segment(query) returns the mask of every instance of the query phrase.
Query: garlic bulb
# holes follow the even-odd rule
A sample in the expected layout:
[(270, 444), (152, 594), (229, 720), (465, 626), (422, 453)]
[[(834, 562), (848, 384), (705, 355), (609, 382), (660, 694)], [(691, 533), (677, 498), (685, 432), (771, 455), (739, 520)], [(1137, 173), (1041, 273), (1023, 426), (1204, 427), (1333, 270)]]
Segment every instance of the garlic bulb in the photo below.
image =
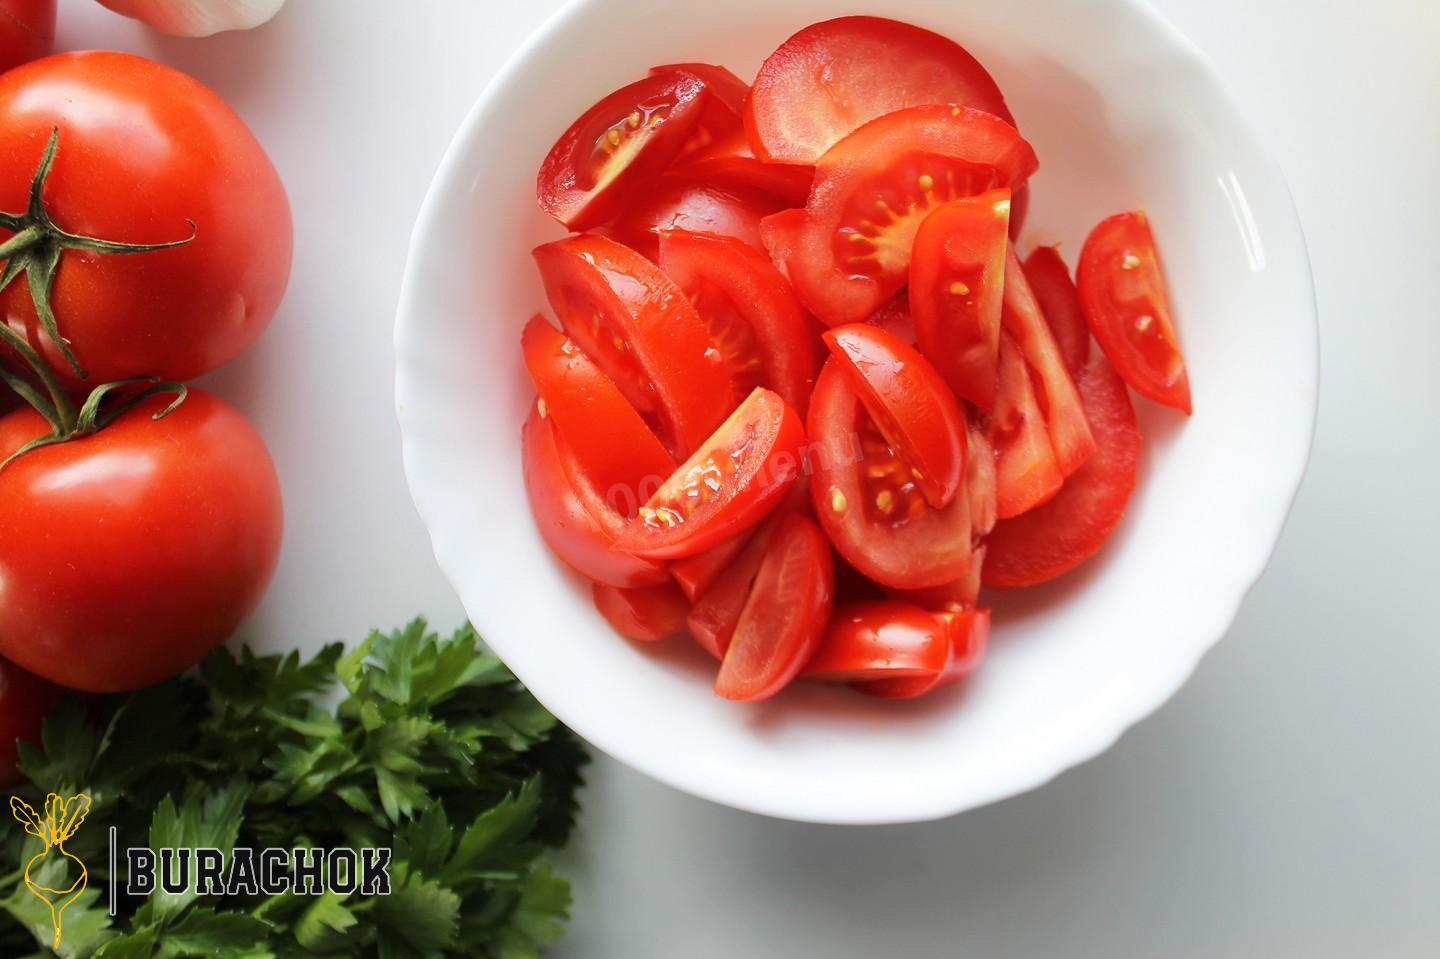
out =
[(285, 0), (98, 0), (102, 5), (120, 14), (137, 19), (162, 32), (189, 37), (205, 37), (223, 31), (248, 29), (264, 23), (273, 17)]

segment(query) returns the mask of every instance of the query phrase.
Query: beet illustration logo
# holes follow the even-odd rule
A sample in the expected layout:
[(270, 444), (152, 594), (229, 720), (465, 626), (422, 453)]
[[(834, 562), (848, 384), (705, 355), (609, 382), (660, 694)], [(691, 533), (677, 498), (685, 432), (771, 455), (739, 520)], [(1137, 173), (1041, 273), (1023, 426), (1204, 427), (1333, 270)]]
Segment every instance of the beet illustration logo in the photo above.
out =
[[(44, 844), (44, 849), (25, 864), (24, 881), (27, 889), (49, 907), (54, 931), (53, 948), (58, 949), (61, 941), (63, 911), (85, 891), (89, 879), (85, 864), (65, 849), (64, 843), (74, 835), (90, 810), (91, 798), (80, 793), (65, 799), (52, 792), (46, 796), (44, 817), (39, 816), (29, 804), (17, 797), (11, 797), (10, 804), (14, 817), (23, 824), (26, 832), (39, 838)], [(33, 876), (46, 875), (46, 881), (56, 885), (45, 885)], [(67, 876), (76, 876), (67, 886), (59, 886)]]

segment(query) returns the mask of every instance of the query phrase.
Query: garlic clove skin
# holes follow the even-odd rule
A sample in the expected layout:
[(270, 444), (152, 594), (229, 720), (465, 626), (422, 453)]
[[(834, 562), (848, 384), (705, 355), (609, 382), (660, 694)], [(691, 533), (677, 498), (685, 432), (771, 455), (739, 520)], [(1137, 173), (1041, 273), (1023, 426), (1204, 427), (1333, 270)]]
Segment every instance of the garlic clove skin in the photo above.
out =
[(249, 29), (267, 22), (278, 12), (285, 0), (98, 0), (102, 5), (118, 13), (141, 21), (162, 32), (185, 37), (206, 37), (224, 31)]

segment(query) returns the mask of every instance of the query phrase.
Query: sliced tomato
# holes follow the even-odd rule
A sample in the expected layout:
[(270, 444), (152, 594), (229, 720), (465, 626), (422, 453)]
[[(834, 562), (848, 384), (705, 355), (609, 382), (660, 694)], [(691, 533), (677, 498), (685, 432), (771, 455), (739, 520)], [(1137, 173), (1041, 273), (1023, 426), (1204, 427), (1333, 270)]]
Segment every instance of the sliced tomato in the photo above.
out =
[(785, 207), (787, 203), (770, 194), (751, 187), (720, 185), (676, 174), (662, 177), (617, 220), (607, 228), (607, 233), (654, 261), (658, 255), (658, 233), (665, 230), (680, 230), (732, 236), (758, 249), (763, 249), (760, 224), (762, 219)]
[(616, 548), (649, 559), (670, 559), (697, 554), (754, 525), (781, 501), (799, 474), (801, 449), (805, 438), (800, 420), (776, 392), (757, 387), (713, 435), (661, 485), (639, 512), (639, 521), (628, 526), (617, 540)]
[(521, 338), (526, 366), (540, 395), (540, 403), (595, 486), (608, 492), (615, 489), (628, 490), (630, 499), (638, 506), (675, 468), (675, 460), (611, 380), (567, 337), (538, 315), (527, 324)]
[(890, 600), (837, 605), (817, 651), (802, 671), (801, 678), (818, 681), (844, 683), (891, 678), (914, 679), (934, 678), (943, 671), (949, 658), (949, 638), (942, 623), (920, 606)]
[(985, 432), (972, 422), (969, 430), (968, 443), (966, 490), (970, 502), (972, 541), (978, 542), (992, 530), (998, 518), (997, 487), (997, 467), (995, 450)]
[(884, 679), (854, 684), (853, 688), (868, 695), (889, 699), (914, 699), (958, 682), (973, 673), (982, 663), (985, 655), (991, 623), (991, 611), (987, 608), (935, 614), (944, 625), (948, 640), (949, 654), (945, 667), (937, 676), (911, 679)]
[(916, 345), (916, 335), (907, 290), (902, 290), (880, 307), (866, 319), (866, 323), (879, 328), (906, 343), (912, 345)]
[(971, 569), (965, 576), (940, 586), (917, 590), (887, 590), (888, 595), (895, 600), (921, 607), (926, 610), (938, 612), (959, 612), (973, 607), (977, 604), (982, 582), (982, 568), (987, 547), (982, 545), (976, 548)]
[(707, 146), (683, 157), (676, 168), (678, 174), (703, 182), (724, 186), (761, 190), (784, 201), (786, 206), (803, 206), (808, 198), (814, 175), (814, 166), (768, 163), (756, 158), (743, 130), (738, 129), (727, 135), (716, 139)]
[(1010, 236), (1013, 240), (1019, 237), (1028, 214), (1030, 202), (1030, 188), (1028, 182), (1017, 188), (1013, 193), (1009, 222), (1009, 230)]
[(1013, 517), (1034, 508), (1056, 494), (1065, 479), (1057, 462), (1024, 355), (1007, 332), (1001, 333), (999, 393), (991, 423), (991, 440), (996, 452), (996, 514), (1001, 518)]
[(801, 301), (827, 326), (862, 321), (906, 284), (916, 232), (927, 215), (940, 204), (1000, 187), (1017, 188), (1038, 166), (1033, 150), (1008, 123), (990, 114), (968, 108), (933, 105), (912, 107), (872, 120), (836, 144), (817, 163), (814, 183), (803, 221), (784, 220), (784, 230), (775, 229), (770, 252), (783, 266)]
[(762, 523), (746, 537), (740, 550), (694, 601), (686, 622), (690, 633), (699, 645), (719, 660), (723, 659), (768, 549), (770, 539), (781, 514), (776, 514)]
[(1084, 243), (1077, 271), (1077, 283), (1086, 318), (1092, 333), (1120, 376), (1141, 395), (1191, 415), (1192, 405), (1188, 376), (1171, 315), (1167, 291), (1149, 221), (1142, 211), (1114, 215), (1097, 225)]
[(759, 233), (762, 247), (770, 256), (777, 269), (789, 280), (789, 260), (800, 243), (807, 216), (803, 207), (782, 210), (764, 217), (759, 224)]
[(860, 401), (843, 361), (833, 357), (822, 369), (808, 415), (810, 486), (815, 512), (835, 548), (846, 561), (878, 584), (900, 588), (919, 588), (939, 585), (964, 576), (971, 564), (971, 533), (968, 497), (958, 496), (942, 510), (930, 507), (914, 481), (909, 467), (884, 439)]
[(1075, 377), (1088, 361), (1090, 352), (1090, 334), (1076, 287), (1056, 246), (1041, 246), (1032, 251), (1023, 264), (1024, 272), (1034, 297), (1052, 333), (1068, 370)]
[(708, 94), (700, 117), (680, 153), (681, 159), (708, 148), (720, 140), (734, 134), (743, 134), (742, 112), (750, 87), (724, 66), (698, 62), (689, 62), (652, 68), (651, 75), (679, 72), (695, 76), (705, 84)]
[(685, 597), (673, 583), (667, 582), (632, 588), (620, 588), (597, 582), (592, 587), (593, 600), (597, 609), (619, 634), (629, 639), (644, 642), (660, 641), (685, 631), (689, 605)]
[(725, 360), (738, 401), (759, 385), (775, 390), (803, 418), (820, 364), (820, 351), (812, 320), (794, 296), (788, 283), (763, 253), (732, 237), (682, 231), (662, 231), (660, 237), (659, 266), (690, 299), (709, 329), (713, 343)]
[(1062, 476), (1068, 476), (1081, 466), (1094, 452), (1096, 445), (1078, 393), (1055, 338), (1032, 292), (1019, 259), (1011, 248), (1008, 252), (1005, 274), (1003, 324), (1013, 337), (1033, 375), (1033, 381), (1049, 435), (1057, 466)]
[(531, 508), (542, 538), (557, 557), (588, 578), (623, 588), (663, 582), (669, 577), (667, 564), (644, 560), (612, 550), (612, 543), (626, 522), (620, 514), (607, 505), (602, 495), (586, 482), (579, 468), (567, 462), (568, 455), (549, 420), (541, 416), (537, 404), (522, 427), (522, 458), (526, 488)]
[(932, 360), (955, 394), (989, 413), (995, 398), (1011, 193), (1003, 188), (940, 205), (923, 220), (916, 235), (909, 270), (909, 298), (919, 350)]
[(812, 24), (785, 41), (760, 67), (746, 108), (745, 123), (757, 154), (770, 162), (812, 163), (854, 129), (882, 115), (923, 104), (953, 104), (977, 108), (1014, 123), (999, 89), (982, 65), (959, 45), (942, 36), (905, 23), (875, 17), (853, 16)]
[(571, 230), (585, 230), (614, 216), (637, 190), (643, 188), (677, 156), (690, 138), (707, 102), (706, 83), (691, 73), (672, 71), (650, 76), (617, 90), (590, 108), (563, 133), (542, 162), (537, 179), (537, 196), (542, 209)]
[(770, 698), (786, 686), (814, 655), (830, 615), (834, 590), (832, 553), (824, 535), (812, 520), (797, 512), (787, 512), (777, 521), (753, 584), (724, 655), (715, 686), (716, 694), (731, 700), (754, 701)]
[(1023, 587), (1053, 579), (1077, 567), (1099, 550), (1121, 520), (1135, 484), (1141, 438), (1137, 428), (1134, 410), (1124, 384), (1103, 356), (1096, 355), (1079, 375), (1079, 389), (1099, 444), (1095, 455), (1065, 482), (1063, 488), (1048, 502), (1018, 517), (1001, 521), (987, 540), (988, 551), (982, 574), (987, 587)]
[(744, 549), (755, 530), (746, 530), (700, 553), (674, 561), (671, 565), (671, 575), (686, 597), (693, 602), (703, 594), (735, 560)]
[(638, 412), (652, 416), (672, 453), (687, 455), (703, 442), (731, 409), (731, 386), (723, 363), (711, 346), (708, 330), (688, 300), (656, 266), (632, 250), (604, 236), (582, 235), (539, 246), (534, 252), (548, 298), (566, 332), (610, 377)]
[(966, 468), (966, 420), (960, 406), (934, 367), (914, 347), (872, 325), (851, 324), (832, 329), (823, 336), (833, 356), (839, 358), (851, 376), (851, 384), (883, 439), (909, 469), (908, 481), (914, 481), (932, 508), (944, 509), (961, 490)]

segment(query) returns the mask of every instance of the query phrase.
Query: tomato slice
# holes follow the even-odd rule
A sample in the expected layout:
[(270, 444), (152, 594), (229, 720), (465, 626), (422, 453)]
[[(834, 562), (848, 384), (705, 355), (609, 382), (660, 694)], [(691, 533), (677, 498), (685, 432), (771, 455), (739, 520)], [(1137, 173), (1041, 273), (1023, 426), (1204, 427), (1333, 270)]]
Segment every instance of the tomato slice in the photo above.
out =
[(868, 695), (889, 699), (914, 699), (960, 681), (974, 672), (982, 663), (985, 655), (991, 623), (991, 612), (988, 608), (935, 614), (943, 624), (948, 638), (949, 654), (945, 668), (936, 676), (911, 679), (898, 678), (877, 680), (854, 684), (853, 688)]
[(738, 398), (742, 398), (758, 385), (775, 390), (803, 418), (820, 364), (820, 354), (812, 322), (783, 277), (763, 253), (732, 237), (681, 231), (661, 231), (659, 262), (666, 275), (689, 297), (709, 329), (714, 344), (724, 359)]
[(949, 658), (950, 644), (943, 624), (923, 608), (903, 602), (882, 600), (837, 606), (816, 652), (802, 671), (801, 678), (815, 681), (845, 683), (888, 678), (921, 679), (936, 677), (943, 671)]
[(731, 186), (694, 179), (676, 174), (661, 177), (652, 184), (652, 189), (634, 203), (625, 214), (606, 229), (608, 233), (653, 261), (658, 257), (658, 233), (667, 230), (680, 230), (731, 236), (761, 250), (761, 220), (785, 207), (785, 202), (770, 194), (751, 187)]
[(621, 588), (664, 582), (669, 575), (667, 566), (614, 551), (611, 544), (626, 522), (585, 479), (578, 465), (566, 461), (571, 458), (549, 420), (542, 416), (536, 403), (522, 429), (522, 459), (527, 493), (539, 533), (554, 554), (568, 565), (593, 580)]
[(680, 154), (681, 158), (707, 148), (719, 140), (735, 133), (743, 134), (742, 112), (750, 87), (731, 71), (720, 65), (696, 62), (657, 66), (650, 71), (652, 76), (673, 72), (687, 73), (700, 79), (706, 86), (708, 94), (701, 116)]
[(597, 609), (619, 634), (629, 639), (644, 642), (660, 641), (685, 631), (689, 604), (684, 596), (674, 584), (667, 582), (632, 588), (620, 588), (597, 582), (592, 587), (593, 600)]
[(1096, 553), (1120, 522), (1135, 484), (1141, 438), (1137, 428), (1134, 410), (1124, 384), (1103, 356), (1095, 355), (1079, 375), (1079, 389), (1098, 441), (1097, 453), (1079, 470), (1068, 478), (1054, 499), (1018, 517), (1001, 521), (987, 540), (988, 552), (982, 574), (985, 585), (996, 587), (1023, 587), (1053, 579), (1071, 570)]
[(1077, 271), (1078, 288), (1086, 319), (1099, 345), (1123, 380), (1142, 395), (1191, 415), (1192, 405), (1188, 376), (1172, 320), (1165, 283), (1149, 221), (1143, 211), (1114, 215), (1097, 225), (1084, 243)]
[(964, 576), (971, 564), (971, 533), (968, 497), (958, 496), (942, 510), (931, 508), (913, 481), (909, 468), (884, 439), (860, 401), (843, 361), (834, 357), (822, 368), (808, 415), (810, 488), (816, 514), (839, 554), (857, 570), (879, 584), (899, 588), (919, 588), (939, 585)]
[(916, 483), (930, 507), (943, 510), (960, 492), (965, 475), (967, 438), (964, 412), (934, 367), (915, 348), (875, 326), (852, 324), (831, 329), (824, 336), (825, 342), (851, 376), (851, 384), (883, 439), (909, 469), (909, 477), (895, 476), (896, 481)]
[(1057, 466), (1063, 476), (1068, 476), (1081, 466), (1095, 451), (1096, 445), (1075, 385), (1056, 341), (1029, 286), (1019, 259), (1012, 249), (1008, 252), (1005, 278), (1003, 324), (1014, 338), (1029, 368), (1034, 373), (1033, 380), (1049, 434)]
[(998, 518), (997, 485), (997, 467), (995, 450), (985, 432), (972, 422), (969, 429), (968, 444), (966, 491), (970, 504), (972, 532), (972, 541), (977, 543), (992, 530)]
[(542, 162), (537, 179), (537, 198), (542, 209), (568, 228), (579, 231), (598, 225), (617, 213), (637, 189), (643, 188), (681, 152), (701, 116), (708, 96), (705, 83), (694, 74), (672, 71), (653, 75), (618, 89), (591, 107), (563, 133)]
[(799, 673), (817, 649), (830, 615), (834, 589), (832, 553), (824, 535), (812, 520), (797, 512), (787, 512), (777, 521), (753, 584), (725, 653), (715, 686), (717, 695), (736, 701), (758, 701), (775, 695)]
[(1057, 461), (1024, 356), (1007, 331), (1001, 334), (999, 391), (991, 424), (991, 439), (996, 451), (996, 514), (1001, 518), (1013, 517), (1034, 508), (1056, 494), (1064, 480)]
[(538, 315), (527, 324), (522, 335), (522, 348), (527, 368), (540, 396), (541, 407), (554, 423), (593, 484), (601, 490), (628, 490), (636, 505), (641, 498), (634, 492), (651, 483), (651, 491), (674, 470), (675, 460), (611, 380), (572, 341)]
[(907, 290), (902, 290), (880, 307), (866, 319), (866, 323), (879, 328), (910, 345), (916, 345), (917, 340), (910, 308)]
[[(768, 549), (769, 542), (781, 513), (763, 522), (754, 530), (741, 537), (742, 545), (729, 564), (722, 569), (695, 599), (687, 620), (688, 629), (698, 644), (718, 660), (723, 659)], [(732, 537), (727, 544), (738, 538)]]
[(717, 138), (708, 146), (683, 157), (676, 167), (677, 174), (699, 181), (724, 186), (761, 190), (782, 200), (788, 206), (802, 206), (806, 203), (814, 177), (814, 166), (768, 163), (756, 158), (743, 130), (738, 129), (725, 136)]
[(745, 112), (746, 127), (758, 156), (772, 162), (813, 163), (847, 134), (869, 121), (904, 108), (927, 104), (955, 104), (977, 108), (1014, 123), (999, 88), (981, 64), (959, 45), (942, 36), (905, 23), (875, 17), (853, 16), (812, 24), (785, 41), (760, 67)]
[(1030, 188), (1028, 182), (1017, 188), (1013, 193), (1009, 221), (1009, 233), (1012, 241), (1019, 237), (1028, 214), (1030, 203)]
[(980, 545), (975, 551), (971, 569), (966, 575), (949, 583), (925, 589), (913, 590), (886, 590), (887, 594), (896, 601), (914, 605), (933, 612), (957, 612), (972, 608), (977, 604), (982, 584), (982, 569), (987, 547)]
[(1000, 187), (1017, 188), (1038, 166), (1033, 150), (1008, 123), (990, 114), (968, 108), (933, 105), (912, 107), (872, 120), (836, 144), (817, 162), (815, 179), (803, 221), (784, 220), (784, 230), (772, 228), (776, 244), (769, 247), (772, 257), (781, 262), (801, 301), (827, 326), (862, 321), (906, 284), (915, 236), (923, 219), (940, 204)]
[(1066, 366), (1073, 378), (1087, 364), (1090, 352), (1090, 334), (1076, 287), (1056, 246), (1042, 246), (1036, 248), (1023, 262), (1024, 272), (1034, 297), (1053, 335)]
[(686, 597), (693, 602), (705, 592), (735, 560), (744, 549), (753, 534), (754, 530), (747, 530), (695, 555), (678, 559), (671, 564), (671, 575)]
[(687, 455), (706, 439), (730, 410), (731, 386), (723, 363), (711, 346), (707, 328), (685, 296), (658, 268), (634, 251), (602, 236), (582, 235), (543, 245), (533, 251), (550, 302), (568, 334), (612, 380), (637, 410), (654, 418), (668, 447), (680, 456)]
[(989, 413), (995, 400), (1011, 192), (1003, 188), (940, 205), (924, 219), (916, 233), (909, 271), (909, 297), (917, 342), (922, 352), (933, 361), (955, 394)]
[(804, 431), (797, 416), (777, 393), (758, 387), (688, 460), (680, 465), (640, 509), (638, 522), (631, 524), (617, 540), (616, 548), (648, 559), (669, 559), (694, 555), (754, 525), (782, 499), (798, 476)]

